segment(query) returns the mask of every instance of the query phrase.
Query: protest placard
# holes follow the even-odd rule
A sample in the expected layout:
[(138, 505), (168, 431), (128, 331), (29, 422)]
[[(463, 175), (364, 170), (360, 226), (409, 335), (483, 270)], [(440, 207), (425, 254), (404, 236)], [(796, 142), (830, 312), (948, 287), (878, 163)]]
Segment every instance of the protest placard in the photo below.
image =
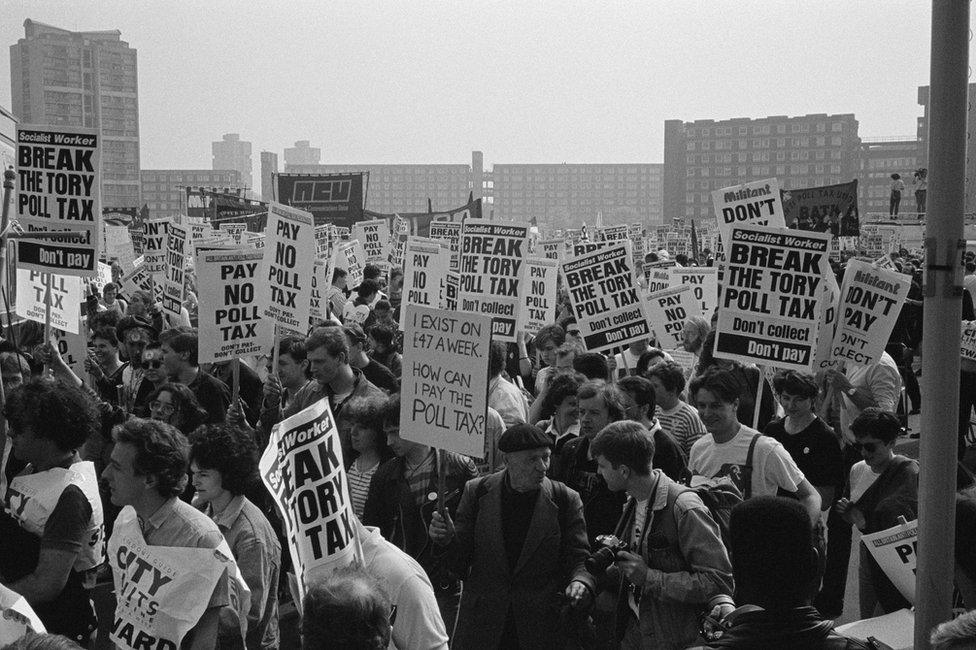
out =
[(386, 219), (376, 219), (367, 221), (361, 221), (353, 224), (353, 238), (359, 240), (362, 244), (365, 255), (365, 263), (377, 265), (382, 268), (386, 268), (388, 264), (390, 231)]
[(489, 316), (408, 305), (403, 346), (403, 370), (401, 394), (400, 435), (406, 440), (478, 458), (484, 458), (488, 385), (488, 361), (492, 322)]
[(170, 224), (167, 229), (166, 264), (163, 286), (163, 298), (162, 303), (163, 311), (180, 317), (184, 297), (187, 231), (183, 225)]
[(448, 243), (451, 256), (450, 263), (451, 263), (450, 270), (460, 272), (460, 242), (461, 228), (462, 224), (459, 222), (437, 221), (431, 221), (429, 229), (429, 234), (430, 238), (444, 241)]
[(601, 250), (607, 248), (610, 244), (609, 242), (599, 241), (581, 241), (572, 243), (571, 253), (573, 257), (578, 257), (597, 250)]
[(122, 292), (129, 296), (135, 291), (140, 290), (149, 292), (151, 296), (154, 291), (154, 278), (147, 268), (144, 257), (138, 258), (133, 270), (125, 275), (122, 280)]
[(262, 275), (263, 252), (251, 250), (211, 250), (202, 252), (197, 260), (198, 298), (199, 359), (200, 363), (217, 363), (238, 357), (261, 353), (270, 346), (273, 335), (270, 321), (263, 318), (260, 312), (261, 306), (267, 304), (268, 284)]
[(732, 229), (739, 226), (752, 225), (786, 228), (779, 183), (776, 177), (724, 188), (712, 191), (713, 205), (722, 244), (728, 250)]
[(878, 565), (904, 598), (914, 605), (915, 598), (918, 528), (918, 521), (914, 520), (876, 533), (862, 534), (861, 539)]
[(18, 242), (18, 266), (65, 275), (94, 276), (102, 244), (101, 180), (99, 134), (97, 129), (74, 126), (67, 127), (18, 125), (17, 130), (17, 176), (16, 195), (17, 219), (25, 232), (67, 231), (73, 233), (72, 237), (58, 237), (41, 240), (24, 239)]
[(832, 270), (824, 273), (824, 280), (820, 322), (814, 368), (815, 372), (836, 366), (837, 362), (831, 359), (831, 349), (839, 312), (840, 289)]
[(961, 333), (961, 354), (962, 358), (976, 363), (976, 321), (963, 321)]
[(845, 267), (837, 325), (831, 351), (831, 359), (862, 365), (869, 365), (879, 360), (884, 350), (911, 285), (911, 277), (898, 273), (876, 268), (869, 263), (851, 258)]
[(355, 519), (344, 468), (339, 432), (325, 397), (273, 427), (268, 445), (261, 458), (259, 467), (263, 482), (270, 492), (281, 515), (296, 576), (300, 599), (304, 599), (311, 577), (318, 575), (328, 575), (332, 570), (351, 564), (358, 555), (358, 543), (352, 523)]
[(404, 275), (402, 291), (402, 303), (400, 314), (399, 328), (404, 331), (406, 322), (406, 305), (412, 305), (436, 308), (440, 307), (442, 288), (450, 268), (450, 251), (445, 242), (429, 238), (409, 236), (406, 244), (404, 266)]
[(538, 257), (530, 257), (525, 260), (519, 288), (519, 309), (516, 330), (533, 336), (543, 327), (555, 322), (557, 277), (559, 265), (558, 260)]
[(232, 243), (236, 246), (240, 246), (246, 229), (246, 224), (242, 223), (221, 223), (219, 228), (229, 234), (232, 239)]
[(191, 242), (197, 240), (205, 238), (210, 229), (206, 223), (194, 220), (188, 223), (190, 238)]
[(460, 273), (452, 271), (448, 271), (444, 284), (444, 293), (440, 305), (441, 310), (454, 311), (458, 310), (458, 298), (460, 286)]
[(86, 320), (83, 316), (80, 320), (79, 331), (74, 333), (52, 327), (52, 343), (57, 346), (58, 351), (68, 367), (79, 377), (85, 377), (86, 373), (84, 362), (88, 354), (88, 345), (82, 332), (86, 326)]
[(318, 320), (326, 320), (328, 316), (326, 306), (327, 301), (323, 300), (324, 290), (331, 284), (325, 281), (326, 271), (328, 267), (328, 262), (322, 259), (316, 259), (314, 266), (311, 285), (310, 312), (310, 326), (315, 324)]
[(347, 272), (346, 285), (351, 289), (357, 287), (364, 280), (365, 254), (362, 244), (357, 240), (339, 242), (336, 249), (335, 262), (335, 268), (340, 268)]
[(625, 224), (608, 226), (598, 229), (596, 233), (596, 241), (609, 242), (625, 241), (629, 240), (629, 226)]
[(665, 289), (670, 286), (670, 271), (669, 269), (676, 266), (676, 262), (672, 260), (664, 260), (662, 261), (643, 263), (642, 268), (645, 279), (645, 293), (651, 293)]
[(264, 267), (265, 279), (270, 285), (270, 294), (263, 314), (284, 328), (303, 333), (309, 320), (309, 309), (311, 290), (311, 282), (316, 254), (313, 219), (310, 213), (271, 202), (268, 207), (267, 246), (264, 250)]
[(698, 361), (697, 355), (682, 348), (675, 348), (666, 350), (676, 364), (677, 363), (683, 369), (686, 380), (693, 375)]
[(552, 259), (558, 261), (562, 259), (562, 255), (565, 248), (565, 241), (561, 239), (539, 241), (539, 245), (543, 256), (548, 259)]
[(169, 224), (173, 223), (171, 218), (144, 221), (143, 248), (143, 258), (146, 272), (155, 275), (164, 273), (166, 265), (167, 233)]
[(701, 303), (694, 295), (694, 286), (686, 284), (667, 288), (647, 295), (645, 300), (649, 321), (659, 347), (679, 347), (683, 339), (682, 335), (684, 324), (690, 318), (702, 316)]
[(691, 285), (694, 298), (700, 302), (701, 315), (710, 317), (718, 302), (718, 267), (682, 267), (674, 266), (669, 269), (669, 278), (670, 286)]
[(807, 372), (812, 369), (821, 314), (824, 274), (831, 272), (828, 261), (829, 234), (756, 226), (737, 226), (731, 231), (721, 305), (716, 330), (714, 353), (716, 357)]
[(265, 248), (266, 233), (247, 233), (247, 246), (260, 250)]
[(518, 287), (523, 260), (527, 255), (529, 228), (527, 224), (508, 222), (503, 223), (471, 218), (463, 223), (461, 235), (461, 280), (459, 292), (460, 307), (462, 311), (491, 315), (493, 320), (492, 328), (494, 339), (506, 342), (514, 342), (518, 303)]
[(602, 352), (639, 340), (649, 340), (651, 335), (644, 303), (641, 299), (633, 268), (629, 242), (620, 242), (563, 262), (562, 271), (573, 309), (587, 351)]
[(197, 623), (207, 609), (212, 593), (220, 580), (230, 580), (231, 605), (236, 607), (239, 620), (246, 617), (250, 594), (240, 575), (229, 546), (224, 539), (216, 549), (149, 545), (145, 542), (135, 510), (127, 505), (118, 515), (108, 545), (108, 558), (112, 571), (116, 605), (114, 618), (108, 630), (110, 640), (119, 648), (134, 650), (149, 648), (161, 650), (175, 650), (180, 647), (183, 638)]
[(118, 260), (124, 272), (132, 270), (136, 256), (134, 250), (131, 234), (127, 226), (123, 226), (105, 225), (105, 246), (106, 258), (110, 260), (114, 258)]
[(0, 644), (4, 647), (15, 642), (26, 636), (36, 634), (42, 634), (46, 632), (43, 624), (24, 597), (0, 584)]
[(18, 267), (16, 272), (17, 292), (15, 311), (17, 315), (42, 324), (46, 322), (46, 311), (45, 296), (49, 284), (51, 292), (51, 327), (78, 334), (79, 330), (80, 306), (84, 299), (82, 277), (58, 275)]

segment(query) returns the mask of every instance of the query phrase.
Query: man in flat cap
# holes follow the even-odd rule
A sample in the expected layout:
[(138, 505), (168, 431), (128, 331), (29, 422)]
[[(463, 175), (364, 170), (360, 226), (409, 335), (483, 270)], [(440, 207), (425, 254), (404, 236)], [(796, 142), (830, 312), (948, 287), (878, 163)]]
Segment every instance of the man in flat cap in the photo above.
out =
[(429, 530), (432, 540), (446, 552), (448, 561), (465, 582), (452, 647), (462, 650), (473, 648), (564, 648), (566, 625), (560, 619), (560, 605), (567, 603), (581, 611), (594, 590), (594, 579), (582, 567), (589, 550), (580, 496), (562, 483), (546, 478), (553, 442), (540, 428), (526, 424), (518, 424), (507, 429), (498, 441), (498, 449), (504, 453), (506, 469), (467, 482), (454, 522), (449, 515), (434, 514)]

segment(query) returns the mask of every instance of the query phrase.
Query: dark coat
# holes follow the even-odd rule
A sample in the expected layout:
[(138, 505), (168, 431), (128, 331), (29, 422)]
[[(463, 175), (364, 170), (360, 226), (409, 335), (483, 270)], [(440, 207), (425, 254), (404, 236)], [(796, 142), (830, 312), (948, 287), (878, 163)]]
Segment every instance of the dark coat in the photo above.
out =
[(449, 548), (449, 557), (454, 569), (465, 580), (453, 645), (458, 650), (496, 648), (504, 630), (510, 607), (520, 643), (525, 648), (556, 648), (560, 642), (559, 596), (571, 580), (578, 580), (594, 589), (593, 579), (582, 567), (589, 550), (579, 495), (574, 491), (560, 487), (566, 501), (560, 509), (553, 481), (544, 478), (521, 554), (513, 570), (509, 568), (501, 519), (503, 482), (506, 473), (502, 471), (467, 482), (455, 520), (456, 535)]

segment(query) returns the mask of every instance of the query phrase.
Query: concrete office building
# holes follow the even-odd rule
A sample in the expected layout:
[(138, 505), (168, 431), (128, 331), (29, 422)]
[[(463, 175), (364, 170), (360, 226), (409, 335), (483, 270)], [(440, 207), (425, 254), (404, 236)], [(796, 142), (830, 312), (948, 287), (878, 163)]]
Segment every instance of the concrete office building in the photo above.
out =
[(101, 131), (102, 205), (109, 208), (140, 207), (140, 165), (137, 54), (121, 37), (120, 30), (74, 32), (28, 19), (24, 23), (25, 37), (10, 47), (12, 111), (20, 122), (43, 125), (95, 127)]
[(274, 184), (274, 174), (278, 173), (278, 157), (277, 153), (266, 151), (260, 152), (261, 186), (261, 199), (264, 201), (271, 201), (276, 195)]
[(195, 191), (201, 187), (208, 190), (215, 190), (228, 193), (234, 193), (242, 189), (240, 172), (236, 170), (212, 170), (200, 169), (192, 170), (161, 169), (141, 171), (142, 196), (152, 218), (186, 214), (187, 206), (186, 187), (192, 187)]
[(711, 191), (755, 180), (777, 177), (785, 190), (847, 182), (856, 177), (859, 146), (858, 123), (853, 114), (811, 114), (797, 117), (775, 116), (755, 119), (739, 118), (725, 120), (665, 121), (664, 173), (663, 184), (665, 221), (676, 217), (697, 219), (714, 218)]
[(212, 170), (237, 170), (240, 174), (240, 183), (249, 191), (253, 190), (252, 174), (251, 143), (240, 139), (240, 134), (230, 133), (222, 135), (222, 140), (212, 143), (213, 160), (212, 165)]
[(321, 157), (321, 148), (311, 148), (309, 140), (295, 142), (293, 147), (284, 148), (283, 158), (285, 165), (312, 164), (319, 164)]
[(920, 167), (920, 144), (918, 140), (908, 137), (863, 138), (859, 149), (858, 166), (858, 203), (862, 222), (869, 215), (877, 214), (888, 215), (891, 180), (890, 176), (894, 173), (900, 174), (907, 187), (900, 206), (900, 213), (915, 212), (916, 208), (912, 183), (914, 170)]
[[(976, 129), (976, 83), (970, 83), (968, 87), (966, 157), (966, 173), (964, 209), (966, 213), (976, 213), (976, 138), (973, 133)], [(919, 167), (928, 168), (929, 121), (931, 108), (929, 86), (920, 86), (917, 93), (917, 103), (923, 107), (923, 115), (917, 119), (917, 136), (919, 143)], [(912, 178), (904, 179), (909, 190)]]
[(591, 226), (595, 223), (598, 213), (602, 213), (604, 225), (641, 222), (648, 226), (662, 224), (662, 188), (663, 166), (658, 164), (501, 164), (495, 163), (490, 174), (494, 219), (530, 222), (534, 218), (538, 224), (552, 229), (578, 227), (584, 222)]

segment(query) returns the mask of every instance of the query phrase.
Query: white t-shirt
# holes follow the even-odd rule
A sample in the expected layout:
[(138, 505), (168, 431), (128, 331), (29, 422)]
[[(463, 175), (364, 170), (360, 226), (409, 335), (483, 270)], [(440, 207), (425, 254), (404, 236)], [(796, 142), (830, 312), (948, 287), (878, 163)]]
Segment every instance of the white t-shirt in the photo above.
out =
[(729, 480), (745, 494), (742, 476), (749, 448), (754, 436), (759, 435), (754, 451), (752, 462), (751, 496), (775, 496), (779, 488), (795, 493), (805, 477), (781, 443), (750, 428), (742, 425), (735, 437), (726, 443), (718, 444), (710, 433), (704, 434), (692, 447), (689, 462), (689, 468), (693, 474), (693, 485), (698, 485), (710, 479), (720, 478)]
[(633, 353), (628, 346), (622, 353), (615, 354), (614, 361), (616, 365), (616, 371), (618, 378), (635, 374), (637, 363), (641, 355)]
[(850, 471), (850, 500), (855, 503), (878, 478), (880, 474), (876, 473), (862, 460), (853, 465)]

